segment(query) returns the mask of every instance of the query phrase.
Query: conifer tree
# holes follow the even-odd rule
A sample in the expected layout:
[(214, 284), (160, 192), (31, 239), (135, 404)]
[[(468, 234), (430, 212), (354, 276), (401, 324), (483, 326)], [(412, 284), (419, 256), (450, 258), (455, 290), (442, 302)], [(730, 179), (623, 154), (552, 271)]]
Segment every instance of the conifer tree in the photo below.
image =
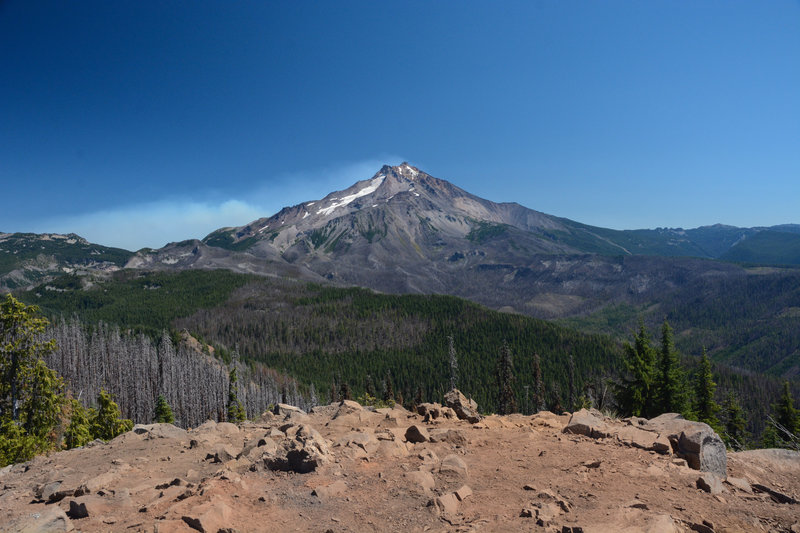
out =
[(55, 341), (51, 339), (46, 341), (41, 340), (41, 334), (45, 332), (48, 322), (46, 318), (37, 316), (39, 307), (26, 305), (9, 294), (0, 306), (0, 377), (0, 420), (19, 421), (19, 407), (22, 403), (26, 381), (38, 359), (42, 359), (55, 349)]
[(640, 318), (638, 331), (634, 336), (633, 344), (625, 343), (623, 348), (624, 352), (623, 363), (625, 374), (615, 388), (618, 406), (622, 412), (633, 416), (650, 417), (655, 410), (654, 393), (654, 377), (656, 354), (650, 343), (650, 338), (643, 322)]
[(746, 426), (747, 422), (744, 416), (743, 410), (737, 401), (732, 392), (729, 392), (722, 406), (722, 413), (724, 421), (724, 429), (722, 437), (728, 447), (735, 450), (742, 450), (746, 448), (748, 436), (746, 430)]
[(55, 340), (42, 340), (48, 322), (45, 318), (37, 316), (38, 310), (37, 306), (28, 306), (8, 294), (0, 306), (0, 466), (30, 459), (35, 455), (51, 449), (56, 445), (55, 429), (59, 422), (64, 404), (63, 381), (54, 371), (47, 367), (43, 359), (55, 349)]
[(330, 400), (331, 404), (339, 402), (338, 391), (336, 384), (336, 381), (335, 379), (331, 381), (330, 396)]
[(367, 374), (365, 384), (365, 393), (368, 398), (376, 398), (376, 392), (373, 380), (370, 374)]
[(560, 414), (564, 411), (561, 401), (560, 389), (557, 382), (553, 382), (551, 390), (551, 398), (550, 409), (553, 413)]
[(72, 399), (70, 402), (71, 411), (70, 416), (70, 421), (64, 435), (64, 447), (68, 449), (83, 446), (92, 440), (92, 433), (91, 420), (88, 412), (78, 400)]
[(713, 379), (710, 360), (708, 358), (705, 348), (703, 348), (702, 356), (700, 362), (695, 381), (693, 409), (694, 414), (698, 421), (706, 423), (716, 431), (720, 431), (720, 423), (717, 414), (720, 410), (719, 405), (715, 402), (714, 397), (716, 389), (716, 384)]
[(163, 394), (160, 394), (157, 399), (154, 411), (154, 419), (156, 423), (167, 423), (171, 424), (174, 423), (174, 415), (172, 410)]
[(687, 405), (685, 376), (680, 363), (679, 354), (675, 351), (672, 336), (672, 329), (665, 318), (662, 328), (661, 345), (656, 370), (655, 380), (656, 384), (654, 409), (650, 414), (658, 414), (666, 412), (685, 413)]
[(395, 395), (391, 376), (389, 372), (387, 371), (383, 384), (384, 385), (383, 398), (383, 402), (395, 401)]
[(238, 380), (236, 368), (234, 366), (229, 373), (229, 387), (227, 405), (227, 420), (232, 423), (236, 423), (244, 421), (246, 417), (246, 413), (242, 404), (238, 397), (236, 384)]
[(342, 381), (339, 392), (339, 396), (341, 400), (351, 400), (352, 398), (351, 390), (349, 385), (346, 381)]
[(99, 407), (92, 423), (92, 433), (94, 437), (107, 441), (133, 428), (133, 424), (131, 420), (121, 418), (121, 412), (119, 407), (110, 394), (104, 390), (100, 390), (97, 400)]
[(776, 421), (792, 434), (796, 434), (800, 433), (800, 421), (798, 411), (795, 407), (788, 380), (783, 382), (783, 389), (780, 400), (774, 408), (776, 416)]
[(503, 415), (510, 414), (516, 411), (516, 398), (513, 386), (515, 379), (513, 371), (513, 364), (511, 350), (506, 341), (500, 351), (496, 372), (497, 392), (497, 413)]

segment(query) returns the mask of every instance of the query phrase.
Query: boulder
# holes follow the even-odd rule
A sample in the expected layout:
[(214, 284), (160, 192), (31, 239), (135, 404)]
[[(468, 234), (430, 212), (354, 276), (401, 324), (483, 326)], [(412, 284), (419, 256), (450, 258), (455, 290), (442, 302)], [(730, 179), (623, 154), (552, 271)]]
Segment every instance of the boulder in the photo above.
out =
[(312, 492), (312, 494), (323, 500), (343, 494), (347, 489), (346, 483), (342, 480), (338, 480), (328, 485), (317, 487)]
[(216, 425), (216, 430), (218, 434), (227, 436), (234, 435), (238, 434), (240, 431), (239, 427), (235, 424), (228, 422), (221, 422)]
[(215, 533), (230, 526), (230, 524), (233, 513), (230, 507), (223, 502), (211, 500), (194, 508), (182, 516), (182, 520), (190, 527), (202, 533)]
[(420, 488), (427, 494), (435, 488), (435, 480), (430, 472), (423, 470), (419, 470), (406, 473), (404, 476), (412, 482), (416, 486)]
[(432, 429), (429, 433), (430, 442), (445, 442), (464, 447), (467, 443), (467, 439), (462, 431), (450, 429)]
[(727, 478), (727, 454), (724, 442), (712, 428), (704, 423), (685, 420), (680, 414), (668, 413), (647, 421), (646, 428), (655, 430), (669, 439), (673, 452), (679, 457), (684, 458), (691, 469), (715, 473), (722, 479)]
[(11, 525), (10, 531), (16, 531), (20, 533), (57, 533), (74, 531), (74, 526), (63, 510), (57, 507), (52, 507), (41, 512), (27, 516), (24, 520), (15, 524)]
[(279, 417), (290, 417), (293, 415), (305, 415), (306, 413), (298, 407), (282, 403), (278, 403), (273, 409), (273, 413)]
[(65, 497), (74, 495), (77, 489), (77, 488), (71, 485), (64, 484), (62, 481), (54, 481), (37, 487), (34, 492), (37, 499), (50, 503), (57, 502), (65, 498)]
[(613, 432), (619, 441), (630, 446), (660, 453), (665, 455), (670, 453), (671, 447), (669, 440), (665, 437), (660, 435), (654, 431), (641, 429), (632, 425), (620, 428)]
[(212, 452), (206, 455), (205, 459), (215, 463), (224, 463), (236, 458), (239, 454), (231, 446), (221, 444), (216, 446)]
[(350, 400), (343, 400), (338, 404), (338, 408), (332, 418), (334, 419), (351, 414), (362, 412), (363, 408), (358, 402)]
[(417, 413), (425, 418), (423, 420), (427, 422), (438, 419), (442, 417), (442, 406), (437, 403), (422, 403), (417, 406)]
[(274, 454), (265, 454), (264, 459), (265, 464), (270, 470), (289, 471), (300, 473), (308, 473), (313, 471), (318, 467), (331, 461), (331, 456), (328, 441), (321, 436), (318, 431), (308, 425), (301, 425), (292, 437), (288, 437), (281, 442)]
[(448, 516), (451, 516), (457, 514), (459, 505), (459, 501), (454, 493), (450, 493), (438, 497), (434, 500), (434, 504), (441, 514)]
[(334, 446), (341, 447), (357, 448), (363, 450), (367, 454), (373, 454), (379, 448), (379, 441), (371, 434), (363, 432), (354, 431), (347, 434), (340, 438)]
[(468, 473), (468, 469), (466, 464), (461, 458), (452, 454), (445, 457), (442, 461), (439, 470), (440, 474), (454, 474), (461, 477), (467, 477)]
[(720, 494), (724, 492), (727, 492), (722, 483), (722, 480), (716, 474), (709, 472), (705, 472), (697, 479), (696, 484), (697, 488), (701, 489), (712, 494)]
[(453, 410), (459, 419), (466, 420), (472, 423), (477, 423), (483, 418), (478, 411), (478, 405), (474, 400), (468, 399), (457, 389), (454, 388), (444, 395), (445, 405)]
[(170, 438), (178, 440), (183, 440), (188, 438), (188, 434), (186, 430), (177, 427), (172, 424), (164, 423), (156, 423), (152, 424), (138, 424), (134, 426), (132, 431), (136, 434), (145, 436), (147, 438)]
[(413, 443), (421, 443), (426, 442), (430, 440), (430, 436), (427, 430), (423, 427), (413, 425), (408, 428), (405, 433), (405, 441)]
[(578, 434), (593, 438), (604, 438), (609, 436), (611, 432), (609, 426), (602, 418), (596, 414), (585, 409), (581, 409), (571, 415), (569, 421), (562, 431), (565, 433)]
[(747, 480), (743, 478), (731, 477), (729, 476), (725, 482), (738, 490), (749, 494), (753, 494), (753, 490), (750, 484)]
[(468, 497), (472, 496), (473, 492), (471, 488), (464, 484), (461, 488), (454, 492), (459, 501), (463, 501)]

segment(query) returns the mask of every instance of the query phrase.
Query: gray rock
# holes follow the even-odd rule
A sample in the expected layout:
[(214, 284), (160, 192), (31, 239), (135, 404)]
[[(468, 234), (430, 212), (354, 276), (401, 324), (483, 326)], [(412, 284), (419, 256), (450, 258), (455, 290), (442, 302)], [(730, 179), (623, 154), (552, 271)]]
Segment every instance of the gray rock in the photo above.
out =
[(453, 389), (444, 395), (445, 405), (453, 410), (458, 418), (469, 421), (471, 423), (477, 423), (483, 418), (478, 411), (478, 405), (474, 400), (468, 399), (457, 389)]
[(685, 420), (680, 414), (667, 413), (648, 421), (646, 428), (657, 431), (669, 439), (673, 451), (677, 456), (685, 459), (690, 467), (696, 470), (715, 473), (722, 479), (727, 478), (727, 453), (724, 443), (711, 427), (704, 423)]
[(29, 516), (22, 522), (12, 525), (9, 531), (15, 531), (19, 533), (51, 533), (70, 532), (74, 530), (74, 526), (63, 510), (57, 507), (52, 507), (34, 515)]
[(722, 483), (722, 479), (715, 474), (710, 472), (705, 472), (697, 479), (696, 484), (697, 488), (701, 489), (712, 494), (720, 494), (724, 492), (727, 492)]
[(602, 418), (585, 409), (581, 409), (571, 415), (570, 419), (567, 425), (563, 430), (564, 433), (568, 433), (584, 435), (593, 438), (604, 438), (610, 435), (611, 432), (609, 427)]

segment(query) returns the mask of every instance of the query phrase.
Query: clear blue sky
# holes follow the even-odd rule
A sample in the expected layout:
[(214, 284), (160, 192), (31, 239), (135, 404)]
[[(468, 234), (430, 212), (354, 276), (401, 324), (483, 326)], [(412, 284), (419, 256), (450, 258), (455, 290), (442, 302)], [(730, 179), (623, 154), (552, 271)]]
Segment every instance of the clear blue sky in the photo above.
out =
[(591, 224), (622, 229), (667, 226), (693, 227), (717, 222), (745, 226), (800, 222), (800, 1), (722, 1), (320, 2), (206, 2), (0, 0), (0, 231), (74, 231), (96, 242), (135, 249), (203, 235), (220, 226), (240, 225), (294, 203), (318, 198), (372, 175), (382, 163), (406, 161), (492, 201), (516, 201), (531, 208)]

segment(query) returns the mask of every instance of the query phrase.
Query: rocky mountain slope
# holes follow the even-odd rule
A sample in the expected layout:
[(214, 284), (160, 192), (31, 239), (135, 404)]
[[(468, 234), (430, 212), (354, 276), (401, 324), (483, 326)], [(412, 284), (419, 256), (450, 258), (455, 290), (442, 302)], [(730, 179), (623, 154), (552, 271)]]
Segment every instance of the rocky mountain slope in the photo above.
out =
[(115, 271), (125, 264), (133, 254), (125, 250), (107, 247), (90, 243), (78, 235), (15, 233), (0, 233), (0, 293), (20, 288), (28, 288), (64, 273), (110, 271)]
[(165, 424), (141, 425), (106, 444), (99, 442), (0, 470), (0, 513), (3, 531), (122, 531), (163, 532), (304, 531), (324, 532), (523, 531), (574, 532), (788, 532), (800, 529), (800, 454), (783, 450), (726, 453), (707, 426), (666, 416), (651, 420), (611, 420), (593, 412), (479, 417), (465, 397), (450, 392), (447, 407), (424, 403), (415, 414), (399, 408), (371, 409), (348, 401), (315, 408), (308, 414), (285, 404), (244, 425), (208, 422), (187, 431)]

